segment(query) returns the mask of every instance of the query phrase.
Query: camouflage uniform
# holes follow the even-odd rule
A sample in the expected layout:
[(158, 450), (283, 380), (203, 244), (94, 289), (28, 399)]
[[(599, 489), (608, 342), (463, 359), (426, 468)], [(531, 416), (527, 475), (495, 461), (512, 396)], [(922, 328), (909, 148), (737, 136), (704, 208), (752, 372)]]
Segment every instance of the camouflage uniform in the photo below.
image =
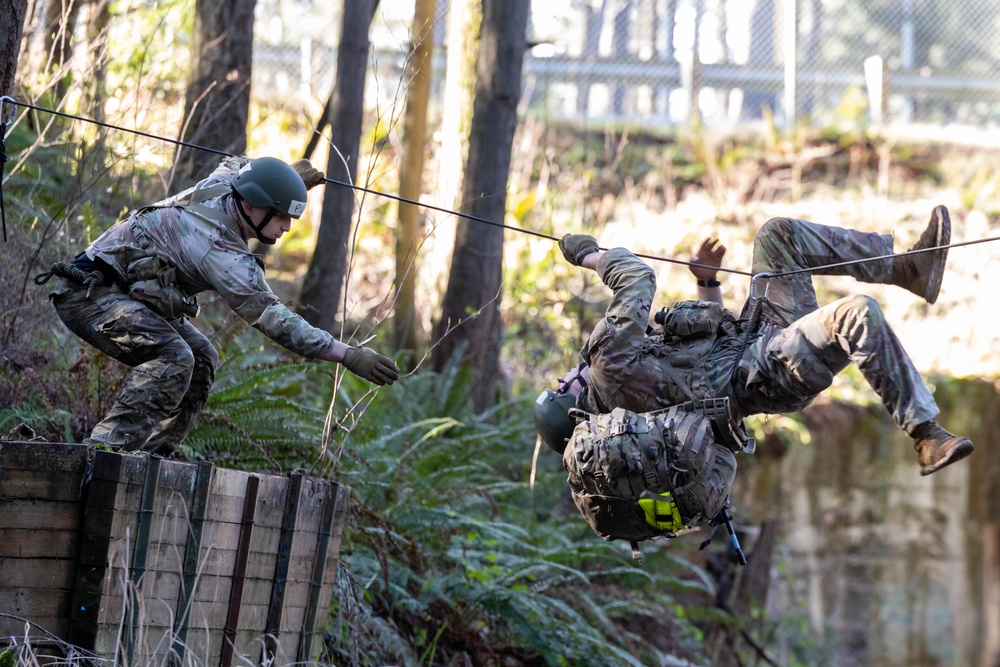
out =
[[(702, 347), (679, 346), (659, 333), (646, 334), (655, 288), (655, 276), (651, 268), (627, 250), (618, 248), (607, 251), (597, 265), (598, 273), (615, 294), (603, 320), (596, 326), (582, 353), (589, 366), (589, 388), (580, 405), (590, 413), (607, 413), (617, 406), (637, 412), (656, 411), (690, 398), (729, 397), (737, 418), (756, 413), (782, 413), (798, 411), (832, 383), (833, 377), (853, 361), (884, 404), (897, 424), (907, 432), (938, 414), (937, 406), (876, 303), (868, 296), (848, 297), (819, 308), (809, 272), (771, 279), (759, 334), (754, 338), (741, 333), (736, 318), (727, 313), (721, 325)], [(753, 273), (781, 272), (892, 254), (892, 237), (818, 225), (800, 220), (777, 218), (766, 222), (755, 240)], [(849, 275), (862, 282), (889, 283), (892, 270), (891, 258), (815, 271), (827, 275)]]
[[(133, 368), (117, 397), (113, 408), (92, 431), (89, 441), (132, 450), (139, 449), (167, 455), (174, 451), (190, 430), (195, 416), (207, 399), (219, 358), (210, 341), (182, 317), (168, 319), (128, 294), (128, 269), (139, 259), (157, 256), (176, 268), (176, 286), (189, 297), (204, 291), (215, 291), (245, 321), (286, 348), (307, 358), (319, 358), (335, 341), (328, 332), (315, 328), (283, 305), (265, 282), (262, 259), (251, 254), (241, 229), (235, 201), (229, 187), (238, 169), (249, 161), (244, 158), (228, 158), (207, 178), (192, 188), (156, 204), (140, 209), (110, 228), (87, 248), (86, 257), (113, 273), (114, 284), (90, 287), (62, 278), (50, 295), (58, 315), (69, 329), (101, 351)], [(200, 202), (199, 191), (212, 196)]]

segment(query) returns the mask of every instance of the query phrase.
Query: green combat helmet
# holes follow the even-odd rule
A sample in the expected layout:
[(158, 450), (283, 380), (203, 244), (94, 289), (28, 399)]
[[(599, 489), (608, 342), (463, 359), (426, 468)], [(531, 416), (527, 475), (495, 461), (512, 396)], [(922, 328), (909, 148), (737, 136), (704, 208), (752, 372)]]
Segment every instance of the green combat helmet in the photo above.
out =
[(568, 411), (576, 405), (576, 397), (569, 393), (558, 393), (546, 387), (535, 401), (533, 408), (533, 417), (536, 429), (542, 439), (548, 446), (561, 455), (566, 448), (568, 440), (573, 434), (575, 427), (575, 421), (569, 417)]
[(263, 157), (252, 160), (240, 170), (231, 185), (239, 197), (247, 201), (251, 206), (272, 209), (259, 225), (254, 225), (240, 206), (240, 213), (262, 243), (273, 244), (276, 240), (263, 237), (261, 232), (275, 215), (279, 213), (298, 219), (304, 213), (307, 197), (307, 191), (304, 181), (292, 167), (277, 158)]

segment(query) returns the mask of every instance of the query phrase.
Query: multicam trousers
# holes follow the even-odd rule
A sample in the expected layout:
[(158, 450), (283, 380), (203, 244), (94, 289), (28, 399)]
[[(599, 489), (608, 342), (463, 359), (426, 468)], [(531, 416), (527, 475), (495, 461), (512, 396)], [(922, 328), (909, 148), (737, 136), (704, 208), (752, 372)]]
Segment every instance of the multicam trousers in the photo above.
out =
[[(762, 314), (762, 336), (752, 346), (744, 363), (746, 382), (737, 384), (735, 399), (742, 414), (789, 412), (798, 410), (831, 384), (835, 375), (853, 361), (899, 426), (909, 434), (917, 425), (936, 416), (940, 411), (896, 336), (887, 323), (878, 304), (868, 296), (847, 297), (818, 308), (811, 274), (848, 275), (862, 282), (889, 283), (892, 271), (892, 257), (770, 279)], [(755, 240), (753, 273), (777, 273), (892, 254), (892, 237), (777, 217), (764, 224)]]
[(86, 287), (61, 278), (51, 295), (57, 314), (70, 330), (102, 352), (132, 368), (110, 411), (94, 428), (88, 441), (129, 450), (142, 450), (166, 456), (174, 452), (191, 428), (196, 415), (207, 400), (219, 360), (218, 353), (207, 338), (183, 318), (168, 321), (114, 285), (94, 287), (89, 294)]

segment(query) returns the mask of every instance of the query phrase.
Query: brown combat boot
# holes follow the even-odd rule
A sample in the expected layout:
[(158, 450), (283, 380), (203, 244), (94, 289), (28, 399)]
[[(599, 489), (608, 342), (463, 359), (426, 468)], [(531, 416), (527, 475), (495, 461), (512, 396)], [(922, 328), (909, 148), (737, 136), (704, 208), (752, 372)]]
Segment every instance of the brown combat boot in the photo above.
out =
[(925, 476), (966, 457), (973, 452), (974, 446), (969, 438), (952, 434), (933, 421), (927, 421), (917, 426), (911, 434), (916, 452), (921, 475)]
[[(904, 288), (925, 299), (931, 305), (938, 298), (948, 253), (948, 247), (940, 250), (897, 255), (893, 259), (891, 283)], [(909, 251), (949, 245), (951, 233), (949, 212), (946, 207), (939, 205), (933, 209), (929, 224), (915, 245)]]

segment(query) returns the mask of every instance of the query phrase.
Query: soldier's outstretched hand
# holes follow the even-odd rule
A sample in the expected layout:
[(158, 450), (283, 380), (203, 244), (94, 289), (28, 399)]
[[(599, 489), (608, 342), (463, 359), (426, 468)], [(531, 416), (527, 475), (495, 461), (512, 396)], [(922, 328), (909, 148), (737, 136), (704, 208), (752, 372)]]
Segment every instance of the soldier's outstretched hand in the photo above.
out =
[(316, 169), (308, 159), (302, 159), (295, 162), (290, 165), (302, 179), (306, 186), (307, 190), (323, 182), (325, 176), (324, 172)]
[(726, 252), (726, 248), (716, 237), (711, 237), (704, 240), (696, 252), (691, 258), (691, 262), (702, 266), (688, 266), (691, 272), (698, 280), (708, 280), (716, 278), (718, 268), (722, 266), (722, 261)]
[(399, 378), (399, 369), (393, 361), (369, 348), (363, 347), (350, 347), (345, 354), (343, 364), (349, 371), (380, 386), (391, 385)]
[(567, 234), (558, 241), (559, 247), (564, 257), (571, 265), (578, 266), (582, 266), (582, 259), (591, 253), (599, 251), (599, 247), (595, 237), (584, 234)]

